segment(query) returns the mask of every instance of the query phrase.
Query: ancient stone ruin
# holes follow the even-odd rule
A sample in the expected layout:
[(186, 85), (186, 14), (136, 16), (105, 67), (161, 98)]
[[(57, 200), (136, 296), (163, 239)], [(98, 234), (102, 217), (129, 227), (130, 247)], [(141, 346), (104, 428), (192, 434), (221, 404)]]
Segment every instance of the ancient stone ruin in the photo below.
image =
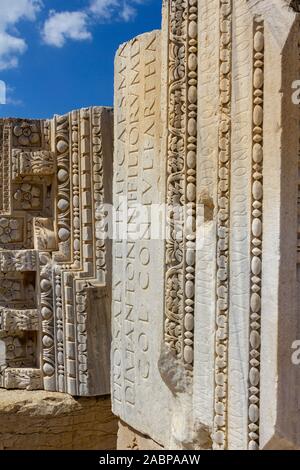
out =
[(111, 255), (110, 245), (101, 236), (102, 205), (111, 201), (112, 149), (112, 109), (94, 107), (77, 111), (45, 121), (6, 119), (0, 120), (1, 158), (0, 240), (1, 244), (0, 259), (0, 333), (1, 357), (0, 386), (9, 389), (43, 390), (65, 392), (75, 396), (104, 395), (109, 393), (109, 370)]
[(114, 133), (112, 109), (91, 107), (46, 121), (0, 119), (0, 154), (2, 191), (0, 195), (0, 387), (7, 389), (43, 390), (87, 397), (111, 394), (113, 414), (119, 418), (118, 449), (244, 450), (300, 448), (300, 414), (299, 410), (300, 364), (292, 358), (296, 343), (300, 349), (299, 281), (300, 263), (299, 206), (300, 100), (295, 99), (300, 73), (300, 1), (274, 0), (164, 0), (162, 29), (138, 36), (118, 48), (115, 61)]
[[(291, 361), (292, 345), (299, 336), (299, 236), (298, 232), (299, 176), (299, 106), (292, 101), (292, 84), (300, 75), (298, 2), (237, 0), (170, 0), (164, 2), (162, 33), (147, 34), (121, 46), (117, 54), (115, 73), (115, 105), (114, 205), (119, 207), (126, 196), (127, 212), (127, 236), (118, 230), (113, 249), (113, 302), (112, 391), (113, 411), (122, 421), (119, 432), (119, 446), (128, 449), (138, 437), (148, 448), (187, 449), (219, 449), (300, 448), (299, 382), (299, 368)], [(166, 203), (167, 237), (156, 239), (147, 234), (159, 219), (149, 218), (144, 238), (135, 241), (131, 234), (142, 231), (140, 213), (145, 206)], [(124, 224), (124, 211), (120, 210), (119, 224)]]

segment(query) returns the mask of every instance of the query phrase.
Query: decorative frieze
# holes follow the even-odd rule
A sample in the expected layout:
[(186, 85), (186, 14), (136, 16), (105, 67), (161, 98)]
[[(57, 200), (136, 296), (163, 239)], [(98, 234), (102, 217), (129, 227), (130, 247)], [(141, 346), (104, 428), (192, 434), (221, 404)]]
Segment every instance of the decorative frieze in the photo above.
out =
[(197, 141), (197, 96), (198, 8), (196, 0), (188, 0), (187, 2), (175, 1), (169, 2), (168, 25), (169, 56), (168, 61), (168, 102), (167, 117), (168, 129), (167, 144), (168, 148), (167, 165), (167, 181), (166, 185), (167, 217), (169, 228), (166, 246), (165, 313), (165, 342), (172, 350), (175, 356), (180, 359), (188, 370), (192, 373), (194, 316), (196, 221), (196, 163)]

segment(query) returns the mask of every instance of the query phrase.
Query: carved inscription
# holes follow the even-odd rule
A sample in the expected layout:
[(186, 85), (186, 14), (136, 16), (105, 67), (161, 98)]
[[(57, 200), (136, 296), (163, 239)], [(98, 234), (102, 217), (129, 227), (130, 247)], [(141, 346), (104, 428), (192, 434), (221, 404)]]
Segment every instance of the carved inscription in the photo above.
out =
[[(152, 333), (163, 329), (162, 307), (163, 303), (163, 240), (151, 237), (154, 226), (151, 214), (163, 200), (162, 180), (158, 170), (161, 164), (160, 158), (161, 130), (160, 107), (160, 32), (153, 32), (136, 38), (120, 47), (116, 56), (115, 69), (116, 74), (115, 85), (116, 108), (115, 113), (114, 207), (116, 221), (113, 254), (113, 301), (112, 388), (114, 412), (138, 429), (144, 430), (155, 427), (148, 409), (143, 423), (139, 423), (138, 417), (144, 407), (144, 396), (155, 381), (160, 380), (157, 365), (159, 356), (160, 338)], [(153, 406), (158, 407), (157, 400), (153, 397)]]

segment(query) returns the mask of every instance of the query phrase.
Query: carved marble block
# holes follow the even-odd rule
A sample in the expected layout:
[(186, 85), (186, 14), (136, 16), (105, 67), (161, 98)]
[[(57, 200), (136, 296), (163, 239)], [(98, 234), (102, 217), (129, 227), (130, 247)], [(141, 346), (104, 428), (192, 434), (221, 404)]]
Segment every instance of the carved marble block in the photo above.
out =
[[(161, 86), (161, 91), (155, 93), (159, 103), (155, 121), (162, 130), (162, 139), (157, 143), (149, 193), (155, 188), (151, 202), (166, 203), (167, 238), (162, 243), (152, 238), (145, 245), (138, 239), (134, 242), (114, 240), (112, 385), (114, 412), (130, 426), (169, 449), (237, 449), (300, 448), (300, 425), (299, 402), (300, 368), (292, 362), (293, 342), (300, 339), (299, 307), (299, 189), (300, 121), (299, 107), (292, 99), (294, 81), (300, 78), (299, 46), (300, 42), (300, 19), (298, 3), (282, 0), (164, 0), (161, 44), (162, 71), (153, 66), (153, 88)], [(148, 138), (144, 117), (147, 76), (144, 65), (148, 35), (121, 46), (116, 57), (115, 104), (115, 143), (114, 199), (125, 194), (128, 206), (142, 203), (144, 195), (143, 175), (147, 152), (144, 143)], [(181, 210), (181, 237), (177, 238), (175, 208)], [(132, 218), (129, 211), (125, 224), (129, 232)]]
[(163, 332), (163, 302), (164, 242), (162, 237), (156, 236), (153, 232), (157, 225), (151, 217), (151, 211), (158, 210), (158, 206), (164, 202), (164, 160), (161, 151), (161, 41), (160, 32), (155, 31), (136, 38), (120, 47), (117, 53), (115, 63), (115, 144), (114, 167), (114, 206), (116, 213), (116, 221), (113, 251), (113, 302), (112, 313), (113, 317), (112, 368), (112, 397), (114, 413), (136, 429), (146, 429), (156, 440), (161, 440), (168, 431), (170, 424), (170, 415), (168, 411), (169, 391), (161, 382), (157, 364)]
[(113, 137), (111, 109), (94, 107), (80, 110), (46, 120), (0, 119), (0, 126), (0, 325), (0, 386), (6, 388), (41, 389), (64, 392), (74, 395), (99, 395), (109, 393), (110, 295), (111, 276), (110, 243), (105, 237), (101, 225), (104, 218), (103, 205), (111, 202), (112, 153)]
[[(204, 13), (198, 20), (199, 41), (198, 100), (197, 196), (204, 209), (212, 202), (214, 208), (212, 217), (204, 218), (204, 243), (196, 253), (195, 328), (193, 407), (196, 419), (210, 428), (214, 449), (300, 448), (300, 425), (299, 402), (300, 369), (291, 362), (292, 342), (299, 337), (299, 317), (297, 249), (297, 218), (299, 147), (299, 107), (292, 102), (293, 82), (299, 77), (300, 69), (299, 55), (300, 25), (295, 3), (278, 0), (267, 1), (198, 0), (198, 9)], [(201, 40), (206, 34), (210, 35), (211, 40)]]

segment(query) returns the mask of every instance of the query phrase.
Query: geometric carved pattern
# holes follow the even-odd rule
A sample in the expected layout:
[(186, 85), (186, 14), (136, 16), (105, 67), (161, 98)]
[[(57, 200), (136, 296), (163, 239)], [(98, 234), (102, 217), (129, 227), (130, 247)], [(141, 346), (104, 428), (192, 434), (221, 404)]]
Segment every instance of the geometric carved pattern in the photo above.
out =
[(220, 46), (219, 95), (220, 103), (219, 146), (217, 201), (217, 266), (216, 281), (217, 285), (216, 300), (215, 371), (215, 390), (213, 442), (214, 449), (226, 449), (227, 431), (227, 393), (228, 347), (229, 294), (229, 247), (230, 213), (229, 209), (230, 191), (229, 185), (230, 181), (231, 133), (231, 67), (232, 59), (231, 55), (232, 45), (232, 0), (220, 0)]
[(263, 216), (262, 212), (263, 198), (263, 120), (264, 54), (264, 27), (263, 22), (258, 22), (254, 21), (254, 28), (253, 55), (253, 133), (252, 137), (253, 141), (252, 158), (252, 215), (251, 238), (251, 282), (250, 305), (250, 340), (249, 373), (249, 420), (248, 424), (249, 442), (249, 450), (255, 450), (259, 449), (259, 397), (260, 393), (259, 389), (260, 375), (260, 348), (261, 336), (260, 332), (261, 320), (261, 297), (262, 267), (262, 236)]

